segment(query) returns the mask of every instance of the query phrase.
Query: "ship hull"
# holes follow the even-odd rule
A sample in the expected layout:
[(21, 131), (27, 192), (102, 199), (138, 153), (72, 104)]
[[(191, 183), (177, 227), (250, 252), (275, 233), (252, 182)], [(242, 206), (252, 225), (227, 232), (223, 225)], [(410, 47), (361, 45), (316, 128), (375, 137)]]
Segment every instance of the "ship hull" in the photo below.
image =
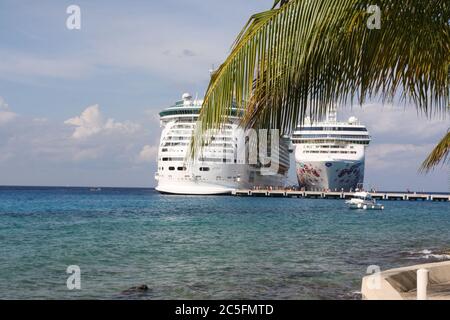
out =
[(154, 189), (163, 194), (188, 195), (219, 195), (230, 194), (235, 188), (210, 184), (194, 183), (186, 184), (179, 185), (181, 184), (172, 185), (174, 184), (159, 185)]
[(305, 190), (314, 190), (321, 191), (325, 190), (338, 191), (344, 190), (345, 191), (354, 190), (360, 186), (361, 186), (364, 180), (364, 160), (333, 160), (329, 161), (297, 161), (296, 166), (297, 176), (300, 188), (305, 188)]
[(163, 182), (158, 184), (155, 189), (159, 192), (163, 194), (193, 195), (212, 195), (231, 194), (233, 190), (240, 189), (249, 189), (255, 186), (264, 187), (277, 187), (284, 186), (286, 182), (286, 177), (278, 175), (276, 176), (268, 177), (268, 176), (255, 179), (255, 184), (250, 183), (249, 181), (232, 183), (227, 185), (222, 185), (212, 182), (213, 183), (191, 181), (187, 181), (172, 183), (167, 183)]
[[(194, 195), (212, 195), (229, 194), (236, 189), (249, 189), (255, 186), (264, 187), (277, 187), (284, 186), (288, 175), (280, 174), (275, 174), (264, 175), (245, 164), (226, 164), (224, 165), (210, 165), (210, 171), (203, 172), (201, 176), (195, 176), (199, 171), (197, 166), (192, 167), (188, 167), (187, 171), (181, 172), (174, 171), (170, 176), (163, 176), (155, 175), (158, 183), (155, 189), (159, 192), (165, 194)], [(200, 166), (207, 166), (207, 164), (201, 164)]]

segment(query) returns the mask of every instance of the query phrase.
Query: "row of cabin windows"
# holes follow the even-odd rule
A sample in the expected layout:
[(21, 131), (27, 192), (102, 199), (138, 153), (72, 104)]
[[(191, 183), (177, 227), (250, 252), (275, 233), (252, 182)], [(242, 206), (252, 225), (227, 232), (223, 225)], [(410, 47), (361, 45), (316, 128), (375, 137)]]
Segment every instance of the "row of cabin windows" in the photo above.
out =
[(164, 141), (187, 141), (191, 140), (191, 137), (187, 136), (183, 137), (184, 136), (168, 136), (164, 138)]
[[(205, 158), (201, 158), (198, 160), (205, 162), (224, 162), (222, 163), (233, 162), (234, 160), (235, 164), (237, 160), (236, 159), (218, 158), (213, 158), (203, 157)], [(164, 157), (159, 160), (166, 162), (164, 161), (182, 161), (186, 160), (182, 157)]]
[[(181, 171), (187, 171), (187, 168), (185, 167), (179, 167), (175, 168), (174, 166), (171, 166), (167, 168), (169, 169), (167, 170), (172, 171), (176, 171), (174, 170)], [(202, 172), (209, 171), (210, 171), (210, 168), (208, 167), (201, 167), (200, 166), (199, 171), (204, 171)], [(164, 167), (160, 167), (159, 170), (164, 171)]]
[[(344, 149), (348, 147), (345, 145), (318, 145), (314, 146), (308, 145), (304, 147), (307, 148), (314, 148), (312, 147), (326, 149), (330, 148), (335, 149)], [(349, 148), (354, 148), (354, 146), (350, 145)]]
[[(209, 144), (204, 144), (204, 146), (213, 147), (220, 147), (229, 148), (233, 148), (233, 145), (229, 143), (211, 143)], [(189, 142), (164, 142), (166, 143), (162, 143), (163, 148), (164, 147), (173, 146), (186, 146), (190, 144)], [(236, 146), (237, 148), (237, 145)]]
[(228, 163), (232, 163), (234, 160), (234, 163), (237, 163), (237, 161), (236, 159), (232, 159), (222, 158), (223, 159), (217, 158), (213, 158), (203, 157), (205, 158), (201, 158), (198, 160), (205, 162), (217, 162)]
[(234, 140), (230, 137), (217, 137), (213, 136), (212, 138), (211, 136), (211, 141), (231, 141)]
[(189, 142), (167, 142), (162, 145), (163, 146), (165, 147), (170, 146), (185, 146), (189, 145)]
[[(227, 149), (223, 148), (225, 149), (221, 149), (215, 150), (216, 149), (204, 151), (204, 153), (208, 152), (209, 153), (232, 153), (235, 151), (232, 149)], [(187, 150), (179, 149), (170, 149), (169, 151), (169, 148), (163, 148), (162, 147), (161, 152), (170, 152), (168, 151), (175, 152), (184, 152)]]
[[(194, 116), (199, 114), (200, 112), (200, 108), (193, 105), (189, 105), (187, 106), (182, 102), (176, 102), (175, 107), (185, 106), (181, 110), (180, 108), (174, 109), (169, 108), (159, 113), (160, 117), (170, 116), (177, 115), (192, 115)], [(242, 111), (237, 109), (232, 109), (229, 113), (229, 115), (234, 116), (242, 116)]]
[[(191, 140), (191, 136), (168, 136), (164, 138), (164, 141), (184, 141)], [(212, 136), (211, 141), (231, 141), (234, 140), (230, 137), (213, 137)]]
[[(194, 129), (195, 127), (195, 125), (193, 124), (177, 124), (173, 126), (172, 125), (172, 129)], [(226, 125), (225, 124), (224, 129), (231, 130), (233, 129), (231, 125)]]
[(301, 126), (297, 128), (298, 130), (309, 131), (367, 131), (367, 129), (362, 127), (301, 127)]
[(350, 139), (348, 138), (355, 139), (369, 139), (369, 136), (367, 135), (350, 135), (344, 134), (338, 135), (340, 134), (297, 134), (299, 135), (294, 135), (293, 138), (337, 138)]
[(330, 139), (324, 140), (311, 140), (295, 139), (291, 141), (294, 144), (311, 144), (330, 143), (337, 143), (356, 144), (361, 144), (368, 145), (370, 141), (366, 140), (367, 141), (348, 140), (344, 141), (340, 140), (334, 140)]
[(171, 128), (178, 129), (191, 129), (195, 127), (194, 124), (177, 124), (175, 125)]
[[(229, 180), (233, 180), (235, 181), (241, 177), (237, 176), (227, 176), (229, 177), (216, 176), (216, 180), (218, 181)], [(176, 177), (176, 178), (178, 181), (183, 180), (188, 180), (188, 181), (193, 179), (192, 176), (188, 175), (185, 175), (184, 178), (182, 178)], [(205, 178), (200, 175), (198, 175), (194, 177), (197, 179), (207, 180)], [(173, 179), (174, 177), (171, 175), (167, 175), (168, 180), (169, 179)], [(250, 178), (250, 180), (254, 180), (254, 178)]]
[[(175, 119), (175, 123), (179, 124), (183, 124), (187, 122), (192, 122), (189, 120), (193, 119), (189, 117), (183, 117), (181, 118), (180, 118), (176, 120)], [(227, 120), (226, 123), (226, 125), (231, 125), (234, 123), (230, 120)], [(193, 118), (197, 118), (195, 115)]]
[(321, 150), (323, 151), (303, 151), (303, 153), (315, 153), (315, 154), (320, 153), (324, 153), (328, 154), (326, 153), (337, 154), (355, 154), (358, 152), (354, 151), (327, 151)]
[[(185, 171), (188, 169), (185, 167), (177, 167), (177, 170), (180, 171)], [(175, 167), (171, 166), (169, 167), (169, 171), (174, 171), (175, 169)]]
[[(191, 123), (191, 121), (187, 121), (181, 120), (183, 121), (178, 121), (170, 128), (175, 129), (195, 129), (196, 125), (195, 123)], [(222, 129), (231, 130), (233, 129), (233, 126), (230, 124), (226, 124), (224, 125), (223, 125)], [(184, 122), (188, 122), (189, 123), (184, 123)]]
[(184, 158), (182, 157), (164, 157), (160, 160), (165, 161), (184, 161)]
[(171, 130), (170, 133), (172, 135), (179, 134), (183, 135), (184, 134), (188, 135), (192, 135), (193, 131), (193, 129), (187, 130), (188, 129), (183, 130), (179, 129), (174, 129), (176, 130)]

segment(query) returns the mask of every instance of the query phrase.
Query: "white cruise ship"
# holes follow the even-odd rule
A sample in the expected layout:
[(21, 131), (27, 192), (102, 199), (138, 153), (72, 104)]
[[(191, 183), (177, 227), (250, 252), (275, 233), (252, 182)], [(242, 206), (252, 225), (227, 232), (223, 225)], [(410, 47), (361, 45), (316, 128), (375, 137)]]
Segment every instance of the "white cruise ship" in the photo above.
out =
[(361, 187), (364, 179), (365, 151), (370, 142), (370, 137), (365, 126), (359, 123), (355, 117), (350, 117), (347, 122), (338, 122), (336, 116), (336, 110), (334, 109), (328, 113), (325, 121), (321, 122), (313, 123), (307, 118), (303, 125), (298, 127), (292, 136), (292, 141), (295, 146), (295, 155), (297, 175), (299, 186), (305, 190), (320, 191), (328, 190), (335, 191), (345, 191), (354, 190)]
[[(289, 138), (279, 138), (279, 148), (267, 148), (266, 156), (270, 156), (271, 161), (249, 161), (248, 149), (251, 144), (248, 134), (238, 125), (239, 117), (237, 109), (233, 109), (227, 123), (219, 130), (215, 132), (205, 145), (193, 159), (190, 155), (190, 142), (196, 126), (200, 109), (203, 101), (194, 99), (187, 93), (182, 96), (182, 100), (177, 102), (172, 106), (159, 113), (162, 131), (158, 153), (158, 170), (155, 176), (157, 183), (156, 190), (162, 193), (181, 194), (226, 194), (237, 188), (269, 187), (279, 187), (284, 186), (289, 168)], [(271, 141), (270, 137), (266, 140)]]

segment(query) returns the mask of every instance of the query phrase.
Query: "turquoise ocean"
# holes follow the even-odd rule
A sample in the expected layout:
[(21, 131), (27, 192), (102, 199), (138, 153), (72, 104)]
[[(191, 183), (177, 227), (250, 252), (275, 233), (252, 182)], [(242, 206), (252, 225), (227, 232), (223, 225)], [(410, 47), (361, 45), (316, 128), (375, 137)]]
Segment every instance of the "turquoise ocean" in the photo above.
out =
[[(250, 198), (226, 196), (178, 196), (162, 195), (150, 189), (103, 188), (97, 191), (82, 188), (0, 187), (0, 299), (358, 299), (361, 281), (369, 265), (377, 265), (383, 270), (395, 267), (450, 259), (450, 203), (429, 202), (385, 201), (385, 211), (368, 211), (348, 210), (342, 200), (270, 198)], [(66, 284), (69, 275), (65, 272), (69, 265), (78, 265), (81, 271), (81, 290), (68, 290)], [(144, 292), (126, 290), (146, 283), (149, 289)]]

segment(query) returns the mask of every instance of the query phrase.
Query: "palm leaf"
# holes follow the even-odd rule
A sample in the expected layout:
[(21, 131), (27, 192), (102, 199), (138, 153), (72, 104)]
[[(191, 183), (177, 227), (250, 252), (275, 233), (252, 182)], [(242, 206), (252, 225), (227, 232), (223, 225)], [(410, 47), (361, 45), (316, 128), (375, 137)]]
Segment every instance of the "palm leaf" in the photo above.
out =
[(377, 0), (382, 11), (381, 30), (370, 30), (366, 25), (369, 14), (365, 11), (372, 0), (288, 0), (290, 1), (275, 1), (273, 9), (253, 15), (238, 36), (226, 61), (213, 73), (205, 97), (200, 116), (201, 123), (196, 138), (208, 129), (220, 127), (230, 114), (231, 106), (235, 105), (242, 110), (242, 125), (249, 127), (279, 128), (285, 133), (290, 133), (307, 113), (314, 119), (321, 117), (332, 103), (344, 104), (355, 99), (362, 104), (366, 99), (380, 97), (384, 100), (391, 100), (398, 95), (404, 101), (409, 100), (427, 115), (444, 112), (449, 100), (450, 31), (450, 2), (438, 0)]
[(436, 166), (440, 163), (444, 163), (447, 161), (450, 150), (450, 127), (448, 131), (448, 132), (433, 150), (423, 163), (422, 162), (421, 171), (427, 172)]

